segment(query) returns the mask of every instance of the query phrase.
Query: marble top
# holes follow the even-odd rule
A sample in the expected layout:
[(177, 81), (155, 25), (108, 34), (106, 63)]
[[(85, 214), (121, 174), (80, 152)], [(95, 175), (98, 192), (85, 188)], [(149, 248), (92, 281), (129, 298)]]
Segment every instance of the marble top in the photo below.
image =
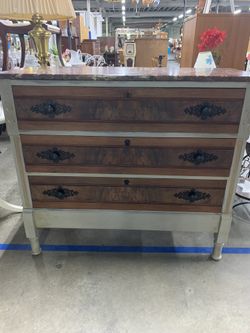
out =
[(63, 80), (106, 81), (200, 81), (204, 82), (208, 81), (223, 81), (246, 82), (250, 82), (250, 72), (224, 68), (222, 69), (205, 70), (190, 68), (173, 69), (161, 68), (144, 68), (136, 67), (132, 68), (118, 67), (96, 67), (74, 66), (61, 68), (51, 67), (47, 69), (37, 68), (29, 68), (13, 70), (0, 73), (0, 79), (31, 80)]

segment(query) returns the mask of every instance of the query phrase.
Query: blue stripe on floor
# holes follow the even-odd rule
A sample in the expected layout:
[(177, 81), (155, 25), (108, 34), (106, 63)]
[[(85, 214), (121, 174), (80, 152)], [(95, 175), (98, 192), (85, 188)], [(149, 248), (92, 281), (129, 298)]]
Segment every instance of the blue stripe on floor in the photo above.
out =
[[(121, 246), (85, 245), (58, 245), (42, 244), (41, 247), (42, 251), (53, 252), (102, 252), (125, 253), (167, 253), (198, 254), (210, 254), (212, 251), (212, 247), (169, 247), (147, 246), (141, 246), (143, 247), (135, 246)], [(0, 243), (0, 251), (30, 251), (31, 249), (29, 244), (8, 244)], [(224, 254), (250, 254), (250, 248), (242, 247), (226, 247), (222, 249)]]

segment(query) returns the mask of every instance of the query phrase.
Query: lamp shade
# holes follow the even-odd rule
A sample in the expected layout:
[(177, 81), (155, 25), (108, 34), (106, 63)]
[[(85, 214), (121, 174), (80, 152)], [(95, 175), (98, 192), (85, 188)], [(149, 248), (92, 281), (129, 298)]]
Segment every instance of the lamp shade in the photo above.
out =
[(42, 16), (44, 20), (65, 20), (75, 18), (75, 12), (71, 0), (0, 0), (0, 18), (4, 19), (19, 20), (31, 20), (32, 16), (37, 13)]

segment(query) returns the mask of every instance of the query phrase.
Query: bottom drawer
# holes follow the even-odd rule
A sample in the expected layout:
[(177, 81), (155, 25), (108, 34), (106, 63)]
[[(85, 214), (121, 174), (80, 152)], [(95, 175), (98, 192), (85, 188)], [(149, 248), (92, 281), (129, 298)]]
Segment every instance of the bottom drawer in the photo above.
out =
[(226, 181), (168, 179), (102, 178), (56, 177), (36, 177), (29, 178), (33, 203), (34, 208), (96, 209), (135, 210), (168, 211), (175, 211), (220, 212), (223, 201)]

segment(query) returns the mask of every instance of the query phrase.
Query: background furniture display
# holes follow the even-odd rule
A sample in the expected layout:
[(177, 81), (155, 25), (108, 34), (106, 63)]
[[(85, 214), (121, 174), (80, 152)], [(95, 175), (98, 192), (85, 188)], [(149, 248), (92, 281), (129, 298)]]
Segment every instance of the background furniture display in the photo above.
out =
[(164, 57), (162, 63), (162, 67), (166, 67), (167, 61), (168, 39), (145, 38), (144, 38), (139, 38), (141, 39), (135, 39), (136, 47), (136, 57), (135, 66), (138, 67), (153, 67), (153, 62), (152, 58), (159, 57), (159, 55), (163, 55)]
[(249, 41), (250, 31), (250, 14), (240, 14), (236, 15), (228, 13), (219, 13), (217, 14), (198, 14), (187, 19), (184, 24), (182, 53), (181, 56), (181, 67), (193, 67), (198, 54), (198, 45), (200, 42), (200, 35), (209, 28), (217, 27), (219, 29), (227, 32), (227, 37), (221, 47), (220, 46), (221, 61), (219, 66), (223, 68), (232, 68), (244, 70), (247, 50)]
[(110, 66), (118, 66), (118, 54), (115, 52), (105, 52), (103, 55), (104, 58), (107, 65)]
[(6, 113), (7, 123), (17, 167), (20, 189), (24, 206), (23, 216), (26, 233), (31, 242), (33, 255), (40, 253), (37, 228), (83, 228), (210, 232), (216, 235), (213, 259), (220, 260), (223, 245), (227, 240), (231, 224), (233, 199), (250, 122), (249, 116), (250, 100), (250, 75), (245, 72), (215, 69), (210, 75), (199, 74), (191, 68), (170, 75), (166, 68), (142, 69), (136, 71), (132, 68), (86, 68), (62, 68), (51, 71), (47, 75), (40, 69), (7, 72), (0, 74), (0, 88)]
[[(12, 24), (7, 21), (0, 21), (0, 36), (2, 43), (3, 57), (3, 61), (2, 70), (4, 71), (8, 69), (8, 43), (7, 34), (9, 33), (18, 35), (20, 40), (21, 52), (21, 57), (20, 68), (24, 67), (25, 59), (26, 56), (25, 35), (28, 36), (29, 32), (34, 28), (34, 23), (22, 23)], [(61, 31), (58, 27), (47, 24), (43, 24), (43, 27), (47, 30), (56, 35), (56, 42), (58, 53), (58, 57), (63, 67), (65, 65), (62, 58), (61, 39)]]
[(133, 67), (135, 66), (136, 52), (136, 46), (135, 42), (128, 42), (128, 41), (124, 43), (124, 61), (125, 67)]
[(79, 37), (71, 37), (70, 41), (69, 42), (69, 37), (63, 36), (61, 39), (61, 46), (62, 52), (65, 52), (66, 49), (71, 49), (75, 51), (77, 51), (79, 49), (80, 41)]
[[(213, 0), (206, 0), (203, 12), (205, 14), (209, 13), (210, 9), (211, 9), (212, 1)], [(230, 4), (230, 8), (232, 13), (234, 13), (235, 9), (234, 2), (234, 0), (229, 0)]]
[(108, 36), (110, 37), (98, 37), (97, 40), (100, 41), (100, 50), (101, 54), (105, 53), (106, 49), (105, 49), (107, 46), (109, 50), (112, 46), (115, 50), (115, 37)]
[(60, 33), (60, 29), (57, 30), (57, 27), (49, 29), (43, 25), (44, 21), (61, 20), (65, 20), (76, 17), (72, 2), (71, 0), (9, 0), (0, 2), (0, 18), (21, 21), (25, 20), (28, 21), (32, 21), (32, 29), (28, 31), (30, 36), (34, 42), (36, 55), (39, 65), (45, 67), (50, 65), (50, 61), (49, 42), (52, 32)]
[(100, 41), (98, 40), (83, 40), (81, 44), (80, 45), (80, 49), (82, 53), (87, 53), (93, 55), (99, 55), (101, 54), (100, 49)]

